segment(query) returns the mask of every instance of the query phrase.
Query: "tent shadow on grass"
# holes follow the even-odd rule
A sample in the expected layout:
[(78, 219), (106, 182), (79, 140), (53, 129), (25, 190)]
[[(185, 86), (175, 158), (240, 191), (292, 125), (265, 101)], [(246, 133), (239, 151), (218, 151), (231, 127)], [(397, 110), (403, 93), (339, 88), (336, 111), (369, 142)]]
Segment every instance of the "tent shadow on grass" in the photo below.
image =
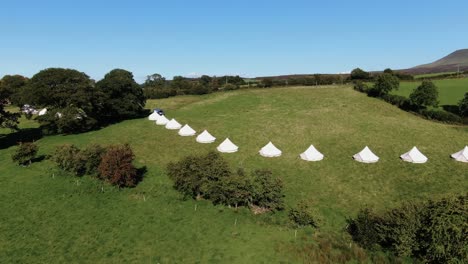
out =
[(5, 149), (16, 145), (20, 142), (32, 142), (41, 139), (43, 136), (42, 130), (39, 128), (29, 128), (25, 129), (22, 129), (16, 132), (4, 135), (0, 135), (0, 149)]

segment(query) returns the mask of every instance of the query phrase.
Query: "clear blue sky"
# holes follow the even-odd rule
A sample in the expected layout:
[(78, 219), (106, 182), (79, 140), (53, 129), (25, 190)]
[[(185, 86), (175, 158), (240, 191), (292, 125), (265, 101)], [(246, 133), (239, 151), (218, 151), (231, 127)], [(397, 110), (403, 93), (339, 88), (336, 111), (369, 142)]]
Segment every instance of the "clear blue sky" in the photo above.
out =
[(0, 8), (0, 76), (16, 73), (31, 76), (40, 70), (49, 67), (65, 67), (78, 69), (98, 80), (112, 68), (122, 68), (132, 71), (139, 82), (148, 74), (159, 73), (169, 78), (175, 75), (206, 74), (210, 75), (239, 74), (246, 76), (258, 76), (300, 73), (334, 73), (348, 71), (358, 66), (368, 70), (381, 70), (387, 67), (402, 68), (433, 61), (457, 49), (468, 48), (468, 1), (407, 1), (295, 1), (260, 1), (250, 0), (224, 1), (220, 0), (204, 1), (138, 1), (104, 1), (94, 0), (26, 1), (2, 1)]

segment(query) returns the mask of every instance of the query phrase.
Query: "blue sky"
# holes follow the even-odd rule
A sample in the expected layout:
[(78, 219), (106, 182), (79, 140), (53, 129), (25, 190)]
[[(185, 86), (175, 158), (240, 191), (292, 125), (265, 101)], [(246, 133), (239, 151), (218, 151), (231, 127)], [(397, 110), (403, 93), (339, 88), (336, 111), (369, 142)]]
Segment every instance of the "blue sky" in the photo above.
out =
[(207, 74), (211, 75), (238, 74), (246, 76), (260, 76), (299, 73), (331, 73), (346, 72), (358, 66), (367, 70), (381, 70), (385, 68), (405, 68), (435, 60), (455, 50), (468, 47), (468, 1), (371, 1), (254, 1), (207, 1), (138, 1), (100, 1), (96, 0), (26, 1), (17, 0), (0, 2), (0, 76), (7, 74), (19, 74), (30, 76), (47, 67), (61, 67), (74, 68), (86, 73), (95, 79), (100, 79), (113, 68), (122, 68), (132, 71), (139, 82), (148, 74), (159, 73), (169, 78), (175, 75)]

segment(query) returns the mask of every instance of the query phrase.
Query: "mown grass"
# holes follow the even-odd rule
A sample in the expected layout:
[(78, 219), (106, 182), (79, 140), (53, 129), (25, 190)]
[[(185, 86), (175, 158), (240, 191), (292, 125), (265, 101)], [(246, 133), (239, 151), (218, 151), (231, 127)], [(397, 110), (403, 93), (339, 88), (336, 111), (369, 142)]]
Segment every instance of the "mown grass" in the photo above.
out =
[[(147, 102), (147, 108), (160, 107), (181, 123), (188, 123), (199, 132), (206, 128), (218, 139), (216, 144), (198, 144), (193, 137), (182, 137), (145, 119), (129, 120), (100, 130), (77, 135), (44, 137), (38, 141), (41, 155), (50, 154), (57, 145), (68, 143), (84, 146), (93, 143), (108, 144), (129, 143), (136, 153), (136, 166), (147, 166), (148, 172), (139, 186), (133, 189), (118, 190), (88, 177), (74, 178), (56, 170), (51, 162), (46, 160), (26, 168), (14, 165), (9, 159), (14, 147), (0, 150), (0, 262), (103, 262), (196, 263), (244, 263), (305, 262), (317, 253), (301, 252), (303, 238), (313, 239), (311, 229), (300, 230), (298, 238), (294, 239), (294, 229), (287, 226), (286, 212), (270, 215), (254, 216), (246, 209), (234, 210), (202, 201), (183, 200), (174, 190), (164, 171), (166, 164), (190, 154), (202, 154), (214, 149), (227, 136), (241, 148), (235, 154), (223, 154), (234, 168), (242, 167), (248, 170), (269, 168), (284, 181), (287, 206), (292, 206), (302, 199), (313, 201), (325, 220), (319, 232), (331, 237), (343, 237), (346, 217), (352, 216), (361, 208), (368, 205), (379, 211), (396, 206), (405, 201), (439, 197), (449, 194), (466, 192), (468, 185), (467, 165), (450, 160), (449, 155), (467, 145), (468, 127), (445, 125), (422, 119), (379, 100), (354, 91), (349, 87), (309, 88), (305, 87), (236, 91), (200, 96), (185, 96)], [(400, 161), (398, 156), (414, 145), (430, 158), (427, 164), (410, 164)], [(378, 164), (361, 164), (352, 160), (351, 156), (361, 150), (367, 144), (381, 159)], [(324, 161), (312, 163), (302, 161), (297, 156), (312, 143), (325, 155)], [(282, 157), (270, 159), (258, 156), (258, 150), (270, 140), (284, 152)], [(362, 261), (366, 259), (359, 250), (352, 248)], [(299, 250), (290, 250), (297, 243)]]
[[(431, 80), (438, 88), (440, 105), (457, 105), (464, 96), (464, 94), (468, 92), (468, 78), (461, 78), (459, 79), (451, 79), (435, 80)], [(413, 91), (416, 88), (420, 85), (422, 81), (414, 81), (410, 82), (408, 81), (404, 81), (400, 83), (400, 87), (398, 91), (392, 91), (393, 95), (394, 94), (400, 95), (408, 97)]]

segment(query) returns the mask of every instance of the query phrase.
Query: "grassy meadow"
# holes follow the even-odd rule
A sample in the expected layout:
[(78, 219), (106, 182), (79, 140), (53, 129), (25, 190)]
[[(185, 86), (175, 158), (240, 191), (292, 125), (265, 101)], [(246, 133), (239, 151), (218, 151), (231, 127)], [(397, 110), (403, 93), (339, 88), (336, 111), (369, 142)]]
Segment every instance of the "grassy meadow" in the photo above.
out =
[[(457, 105), (459, 101), (463, 98), (464, 94), (468, 92), (468, 78), (462, 78), (460, 79), (450, 79), (434, 80), (430, 80), (438, 87), (439, 93), (439, 105)], [(416, 88), (421, 84), (421, 81), (402, 81), (400, 83), (400, 87), (398, 91), (392, 91), (393, 95), (394, 94), (400, 95), (408, 97), (412, 92)]]
[[(29, 167), (19, 167), (10, 160), (15, 147), (0, 148), (0, 263), (67, 262), (119, 263), (133, 262), (143, 263), (298, 263), (311, 261), (314, 257), (298, 250), (308, 243), (314, 244), (314, 234), (348, 239), (343, 230), (347, 218), (355, 215), (360, 208), (367, 206), (382, 210), (400, 205), (404, 201), (425, 199), (466, 192), (468, 188), (468, 165), (451, 160), (448, 155), (468, 145), (468, 127), (446, 125), (429, 121), (408, 113), (380, 100), (355, 91), (350, 86), (331, 86), (319, 88), (306, 87), (242, 90), (199, 96), (183, 96), (147, 102), (147, 108), (161, 107), (165, 110), (168, 118), (175, 118), (182, 124), (186, 123), (199, 132), (206, 129), (218, 139), (212, 144), (198, 144), (193, 137), (182, 137), (145, 119), (128, 120), (99, 130), (77, 135), (43, 137), (37, 141), (41, 155), (51, 154), (56, 146), (69, 142), (83, 147), (92, 143), (108, 144), (129, 143), (135, 152), (137, 167), (147, 166), (148, 171), (144, 179), (136, 188), (119, 190), (88, 177), (78, 178), (68, 176), (57, 170), (48, 159), (33, 164)], [(214, 149), (227, 136), (240, 147), (238, 153), (222, 154), (234, 168), (241, 167), (249, 171), (266, 167), (283, 180), (287, 207), (292, 206), (304, 199), (313, 201), (324, 220), (319, 230), (301, 229), (294, 238), (294, 229), (287, 226), (287, 212), (254, 216), (246, 209), (235, 210), (220, 206), (214, 206), (207, 201), (184, 200), (173, 188), (165, 172), (166, 164), (191, 154), (203, 154)], [(446, 80), (455, 88), (440, 89), (441, 103), (455, 103), (468, 88), (468, 79), (460, 80)], [(401, 161), (398, 156), (416, 146), (430, 159), (426, 164), (410, 164)], [(360, 164), (350, 157), (367, 145), (381, 158), (377, 164)], [(305, 162), (298, 157), (312, 143), (326, 156), (322, 162)], [(276, 158), (264, 158), (257, 154), (259, 149), (271, 140), (283, 152), (283, 156)], [(399, 93), (405, 95), (416, 83), (402, 83)], [(28, 121), (25, 126), (35, 127)], [(445, 89), (457, 91), (444, 93)]]

